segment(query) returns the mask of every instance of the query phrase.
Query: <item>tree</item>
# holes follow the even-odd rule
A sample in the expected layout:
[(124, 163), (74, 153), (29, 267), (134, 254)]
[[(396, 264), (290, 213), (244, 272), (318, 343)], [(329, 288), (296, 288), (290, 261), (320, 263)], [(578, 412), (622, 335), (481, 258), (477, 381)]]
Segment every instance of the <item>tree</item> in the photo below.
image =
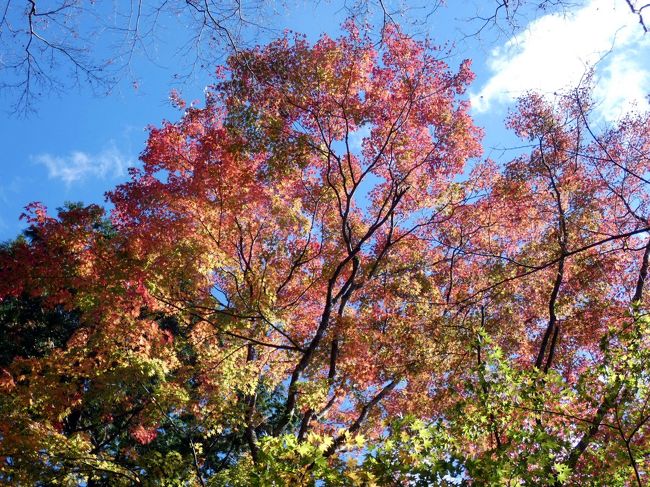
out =
[[(647, 190), (650, 141), (647, 116), (633, 115), (600, 134), (591, 127), (588, 88), (566, 94), (556, 106), (534, 94), (524, 98), (508, 122), (530, 149), (504, 167), (480, 160), (480, 130), (473, 125), (463, 93), (472, 76), (468, 61), (452, 72), (435, 46), (409, 38), (388, 23), (383, 43), (377, 46), (350, 21), (343, 37), (310, 43), (298, 35), (234, 54), (207, 95), (204, 108), (188, 107), (175, 97), (183, 118), (151, 129), (140, 169), (108, 195), (113, 208), (108, 221), (99, 207), (72, 205), (52, 217), (37, 203), (28, 208), (29, 234), (0, 252), (0, 294), (7, 318), (15, 307), (39, 306), (37, 330), (56, 312), (75, 317), (67, 335), (42, 352), (14, 351), (3, 370), (0, 423), (1, 479), (7, 483), (263, 485), (357, 485), (446, 484), (463, 478), (482, 484), (644, 482), (648, 467), (648, 353), (645, 285), (649, 257)], [(34, 328), (33, 318), (13, 319), (12, 327)]]

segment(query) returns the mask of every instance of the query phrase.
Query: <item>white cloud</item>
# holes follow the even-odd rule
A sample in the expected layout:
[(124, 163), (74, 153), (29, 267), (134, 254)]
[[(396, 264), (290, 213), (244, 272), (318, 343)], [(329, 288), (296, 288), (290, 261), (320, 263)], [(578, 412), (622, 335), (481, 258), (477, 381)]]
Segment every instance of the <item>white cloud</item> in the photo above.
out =
[(472, 103), (475, 110), (485, 112), (494, 104), (508, 103), (527, 91), (532, 90), (548, 94), (562, 89), (576, 86), (589, 66), (598, 63), (596, 70), (596, 94), (602, 103), (600, 107), (601, 115), (608, 119), (617, 118), (632, 102), (642, 109), (648, 108), (646, 96), (650, 90), (650, 38), (644, 35), (636, 17), (631, 14), (625, 2), (608, 0), (592, 0), (568, 15), (550, 14), (531, 22), (523, 32), (511, 38), (503, 45), (492, 50), (488, 63), (491, 76), (478, 93), (472, 94)]
[(349, 134), (349, 141), (351, 150), (356, 151), (361, 151), (363, 142), (363, 139), (369, 136), (371, 132), (371, 125), (367, 124), (363, 124), (354, 131)]
[(81, 151), (74, 151), (66, 156), (58, 156), (46, 153), (32, 157), (34, 161), (45, 166), (48, 170), (50, 179), (60, 179), (68, 185), (91, 178), (104, 179), (108, 177), (118, 177), (124, 175), (128, 166), (133, 165), (133, 161), (124, 155), (112, 142), (108, 147), (96, 154), (91, 154)]

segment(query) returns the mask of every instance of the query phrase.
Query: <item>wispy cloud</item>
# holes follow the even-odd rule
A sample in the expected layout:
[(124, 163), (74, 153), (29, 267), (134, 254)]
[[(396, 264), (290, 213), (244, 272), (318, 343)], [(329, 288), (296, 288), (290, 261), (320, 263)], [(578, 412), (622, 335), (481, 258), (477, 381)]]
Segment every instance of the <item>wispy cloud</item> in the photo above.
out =
[(478, 93), (472, 94), (472, 101), (475, 111), (485, 112), (494, 105), (508, 103), (527, 91), (533, 90), (548, 94), (562, 89), (576, 86), (588, 68), (598, 62), (596, 73), (596, 94), (601, 103), (600, 107), (601, 115), (607, 119), (616, 118), (634, 102), (641, 109), (648, 108), (647, 95), (650, 90), (650, 38), (644, 36), (636, 18), (632, 15), (624, 2), (613, 2), (609, 0), (592, 0), (568, 15), (552, 14), (544, 16), (530, 23), (525, 30), (491, 52), (488, 65), (491, 76)]
[(62, 180), (67, 185), (86, 180), (90, 178), (101, 179), (118, 177), (124, 175), (128, 167), (133, 165), (134, 161), (122, 153), (112, 142), (99, 153), (93, 154), (81, 151), (74, 151), (65, 156), (59, 156), (47, 153), (37, 155), (33, 157), (34, 161), (45, 166), (48, 171), (49, 178)]

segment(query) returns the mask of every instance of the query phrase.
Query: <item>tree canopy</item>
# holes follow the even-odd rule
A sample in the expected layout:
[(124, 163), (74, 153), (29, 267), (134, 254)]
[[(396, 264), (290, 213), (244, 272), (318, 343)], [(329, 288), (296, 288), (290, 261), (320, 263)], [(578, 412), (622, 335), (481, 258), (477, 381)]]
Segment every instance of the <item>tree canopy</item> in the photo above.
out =
[(183, 117), (151, 128), (141, 167), (131, 169), (131, 180), (109, 192), (110, 213), (95, 205), (69, 204), (52, 217), (38, 202), (27, 207), (28, 232), (0, 249), (0, 482), (21, 485), (389, 485), (642, 485), (648, 479), (650, 346), (645, 284), (650, 256), (649, 223), (650, 122), (647, 114), (633, 114), (601, 131), (592, 126), (589, 81), (552, 102), (534, 93), (522, 98), (506, 123), (523, 140), (521, 154), (502, 166), (481, 158), (481, 131), (470, 118), (464, 92), (473, 77), (469, 61), (449, 68), (444, 51), (427, 41), (415, 41), (387, 23), (382, 44), (376, 44), (349, 21), (341, 38), (322, 37), (312, 45), (296, 34), (231, 55), (200, 109), (173, 98)]

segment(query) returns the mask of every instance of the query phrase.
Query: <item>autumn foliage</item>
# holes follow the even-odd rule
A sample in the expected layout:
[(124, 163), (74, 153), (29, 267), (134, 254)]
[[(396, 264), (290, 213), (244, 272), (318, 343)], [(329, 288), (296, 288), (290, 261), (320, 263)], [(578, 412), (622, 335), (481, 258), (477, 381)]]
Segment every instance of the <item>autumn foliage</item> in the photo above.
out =
[(648, 389), (650, 348), (645, 286), (650, 252), (649, 229), (650, 125), (647, 115), (633, 115), (601, 131), (591, 126), (589, 89), (582, 87), (552, 102), (534, 94), (524, 97), (507, 122), (528, 148), (503, 166), (481, 158), (481, 131), (473, 123), (463, 93), (473, 76), (468, 61), (451, 70), (435, 46), (412, 40), (390, 26), (379, 48), (349, 23), (340, 39), (322, 38), (312, 45), (298, 35), (232, 56), (207, 93), (204, 108), (186, 107), (178, 95), (172, 99), (184, 113), (180, 120), (151, 128), (148, 143), (130, 180), (107, 194), (113, 207), (108, 216), (98, 206), (69, 205), (52, 218), (38, 203), (27, 208), (28, 232), (0, 250), (0, 367), (0, 482), (24, 485), (314, 485), (442, 485), (455, 482), (488, 485), (616, 485), (646, 483), (650, 461)]

